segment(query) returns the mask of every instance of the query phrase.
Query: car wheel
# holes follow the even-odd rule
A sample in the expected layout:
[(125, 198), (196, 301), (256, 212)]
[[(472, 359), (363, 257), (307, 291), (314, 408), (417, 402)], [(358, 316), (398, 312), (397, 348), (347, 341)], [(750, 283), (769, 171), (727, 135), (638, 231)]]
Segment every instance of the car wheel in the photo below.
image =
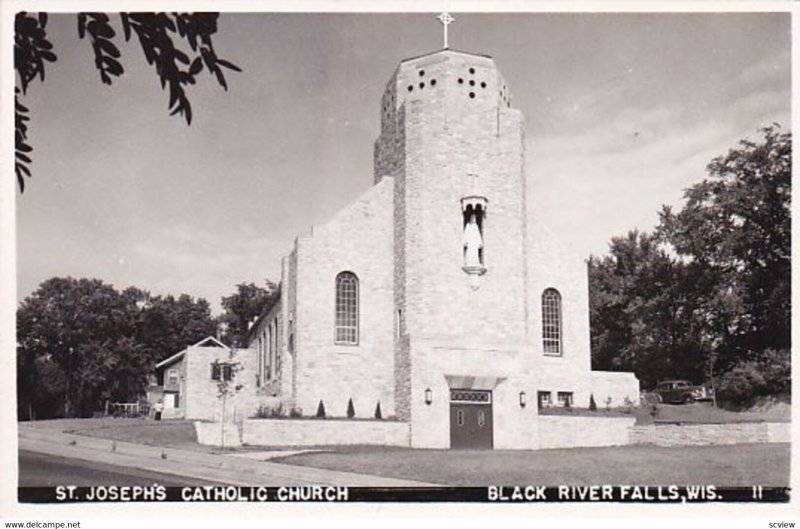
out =
[(694, 396), (688, 395), (684, 397), (683, 403), (686, 404), (691, 404), (695, 402)]

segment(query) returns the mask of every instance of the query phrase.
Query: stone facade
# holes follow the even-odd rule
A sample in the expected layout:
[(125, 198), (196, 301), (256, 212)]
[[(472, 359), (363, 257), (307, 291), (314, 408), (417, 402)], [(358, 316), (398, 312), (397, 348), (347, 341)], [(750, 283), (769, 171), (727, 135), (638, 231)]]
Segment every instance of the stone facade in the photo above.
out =
[(242, 426), (242, 444), (254, 446), (308, 446), (331, 445), (364, 445), (409, 446), (409, 424), (405, 422), (389, 421), (323, 420), (282, 419), (284, 420), (254, 419), (245, 421)]
[[(381, 132), (374, 145), (374, 186), (308, 237), (299, 237), (283, 262), (280, 297), (251, 328), (249, 348), (238, 353), (254, 370), (240, 373), (246, 387), (236, 398), (237, 411), (277, 402), (295, 414), (314, 415), (322, 401), (328, 416), (344, 417), (351, 398), (358, 418), (371, 418), (379, 402), (383, 416), (400, 422), (358, 421), (352, 432), (405, 424), (410, 447), (450, 448), (453, 414), (451, 390), (488, 394), (492, 448), (530, 449), (578, 436), (575, 426), (602, 429), (601, 423), (539, 417), (537, 395), (544, 391), (575, 406), (587, 407), (592, 393), (600, 404), (610, 397), (615, 405), (638, 401), (639, 383), (631, 373), (591, 372), (587, 272), (585, 262), (562, 246), (540, 221), (527, 222), (524, 115), (514, 107), (508, 86), (491, 57), (445, 50), (401, 62), (391, 77), (381, 101)], [(357, 278), (357, 340), (343, 345), (336, 340), (337, 278), (342, 272)], [(265, 430), (267, 423), (297, 442), (298, 430), (344, 428), (344, 422), (275, 421), (259, 424), (258, 438), (274, 439)], [(468, 229), (478, 230), (481, 247), (469, 254), (465, 248)], [(212, 407), (217, 397), (199, 397), (189, 407)], [(556, 292), (551, 297), (545, 330), (543, 307), (543, 293)], [(616, 443), (622, 436), (599, 434), (598, 443)], [(340, 439), (341, 435), (330, 433), (314, 439)], [(201, 365), (209, 360), (197, 353)]]
[(700, 424), (662, 424), (639, 426), (633, 428), (631, 432), (631, 443), (638, 444), (653, 444), (659, 446), (679, 446), (722, 445), (748, 443), (791, 443), (791, 424), (787, 422), (783, 423), (750, 423)]

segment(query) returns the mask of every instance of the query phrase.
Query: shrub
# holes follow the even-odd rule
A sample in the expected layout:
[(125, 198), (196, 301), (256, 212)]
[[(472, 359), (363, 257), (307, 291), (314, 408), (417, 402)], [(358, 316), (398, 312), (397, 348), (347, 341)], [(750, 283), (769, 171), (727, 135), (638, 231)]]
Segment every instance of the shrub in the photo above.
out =
[(324, 418), (326, 417), (326, 413), (324, 404), (322, 400), (320, 400), (317, 410), (316, 415), (317, 418)]
[(612, 398), (611, 396), (607, 396), (607, 397), (605, 400), (605, 407), (606, 411), (610, 411), (611, 408)]
[(282, 403), (273, 406), (267, 405), (259, 405), (255, 413), (254, 418), (278, 418), (285, 417), (286, 413)]
[(717, 387), (717, 394), (718, 398), (728, 404), (739, 406), (748, 404), (757, 397), (791, 392), (791, 355), (789, 350), (782, 349), (778, 350), (768, 349), (748, 359), (740, 361), (720, 377)]
[(351, 397), (348, 401), (347, 412), (347, 417), (351, 419), (355, 417), (355, 414), (354, 405)]
[(379, 420), (382, 419), (382, 414), (381, 410), (380, 401), (378, 401), (375, 411), (374, 416), (374, 418)]
[(298, 407), (292, 407), (289, 413), (289, 416), (293, 418), (298, 418), (302, 417), (302, 409)]
[(592, 411), (597, 411), (597, 406), (594, 397), (593, 392), (591, 395), (590, 393), (589, 410)]

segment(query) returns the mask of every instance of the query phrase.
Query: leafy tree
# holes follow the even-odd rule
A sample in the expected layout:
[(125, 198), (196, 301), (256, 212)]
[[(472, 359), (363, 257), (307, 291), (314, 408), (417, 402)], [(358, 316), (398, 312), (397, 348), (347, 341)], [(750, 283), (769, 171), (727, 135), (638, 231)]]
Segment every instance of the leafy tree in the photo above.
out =
[(729, 367), (752, 352), (773, 349), (788, 349), (790, 345), (791, 315), (790, 287), (791, 283), (790, 218), (791, 186), (791, 133), (781, 133), (776, 125), (760, 129), (764, 139), (758, 143), (743, 139), (738, 147), (715, 159), (708, 165), (709, 177), (685, 191), (686, 204), (679, 213), (665, 206), (661, 213), (660, 233), (674, 248), (677, 254), (689, 262), (700, 282), (702, 305), (706, 315), (706, 331), (717, 350), (722, 369)]
[(237, 285), (235, 293), (221, 299), (221, 304), (224, 312), (219, 321), (224, 325), (223, 341), (235, 347), (245, 347), (249, 326), (254, 319), (260, 316), (264, 309), (274, 298), (278, 293), (277, 285), (265, 279), (265, 287), (260, 287), (252, 283), (241, 283)]
[(660, 214), (660, 224), (652, 235), (635, 232), (612, 239), (609, 255), (602, 258), (591, 257), (589, 262), (592, 357), (594, 368), (633, 370), (647, 387), (664, 378), (685, 378), (695, 382), (720, 380), (721, 394), (736, 402), (766, 392), (788, 391), (790, 364), (784, 360), (790, 345), (791, 312), (790, 299), (791, 268), (790, 249), (791, 134), (779, 132), (777, 125), (760, 130), (763, 138), (759, 143), (746, 140), (708, 165), (709, 177), (685, 190), (686, 203), (678, 213), (665, 205)]
[(686, 285), (682, 280), (685, 270), (668, 255), (653, 235), (632, 231), (627, 236), (612, 239), (609, 255), (601, 259), (592, 257), (589, 262), (590, 292), (590, 320), (592, 340), (593, 366), (596, 369), (633, 371), (648, 388), (664, 377), (680, 377), (695, 380), (702, 378), (698, 365), (698, 353), (693, 335), (691, 295), (683, 290)]
[[(44, 363), (58, 371), (58, 389), (65, 416), (82, 415), (90, 411), (103, 390), (106, 381), (115, 376), (114, 365), (121, 354), (136, 355), (139, 351), (130, 349), (128, 343), (119, 340), (130, 335), (131, 327), (126, 318), (127, 312), (123, 299), (112, 287), (97, 280), (62, 278), (53, 278), (42, 283), (37, 291), (23, 301), (18, 311), (18, 339), (20, 354), (26, 363)], [(30, 393), (37, 391), (36, 383), (19, 388), (23, 400), (34, 400)], [(130, 363), (140, 363), (139, 359), (129, 358)]]
[(18, 407), (19, 417), (83, 416), (99, 408), (105, 399), (127, 401), (140, 397), (145, 387), (148, 375), (157, 361), (212, 333), (215, 327), (207, 302), (182, 295), (176, 299), (171, 296), (154, 298), (140, 289), (132, 288), (119, 292), (109, 285), (95, 279), (53, 278), (42, 283), (36, 291), (21, 302), (17, 314), (18, 348), (17, 353)]
[[(212, 38), (217, 33), (218, 13), (119, 13), (125, 41), (136, 38), (148, 64), (153, 67), (163, 89), (168, 91), (170, 114), (183, 116), (188, 126), (192, 119), (192, 110), (185, 88), (196, 83), (197, 77), (204, 69), (214, 76), (219, 85), (228, 90), (224, 70), (242, 71), (238, 66), (216, 55)], [(17, 74), (17, 86), (15, 90), (15, 169), (20, 192), (24, 192), (26, 177), (30, 177), (31, 153), (33, 149), (27, 141), (27, 123), (30, 119), (28, 109), (18, 101), (33, 80), (45, 81), (45, 64), (57, 62), (57, 56), (47, 36), (48, 15), (44, 13), (32, 14), (20, 11), (15, 17), (14, 63)], [(80, 39), (89, 41), (95, 58), (95, 64), (102, 82), (111, 86), (113, 79), (124, 74), (120, 51), (115, 43), (117, 33), (108, 15), (103, 13), (78, 13), (77, 18), (77, 32)], [(183, 50), (176, 43), (184, 45)]]
[(208, 302), (204, 299), (195, 299), (188, 295), (182, 294), (176, 298), (172, 295), (149, 297), (140, 302), (140, 309), (138, 313), (137, 340), (145, 347), (152, 361), (159, 361), (206, 337), (215, 335), (217, 326), (212, 316)]

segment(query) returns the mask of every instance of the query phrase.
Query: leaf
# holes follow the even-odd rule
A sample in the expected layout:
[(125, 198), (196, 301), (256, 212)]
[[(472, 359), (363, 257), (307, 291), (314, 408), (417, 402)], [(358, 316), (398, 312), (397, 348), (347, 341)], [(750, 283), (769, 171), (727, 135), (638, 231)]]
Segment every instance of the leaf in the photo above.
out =
[(105, 53), (110, 56), (115, 58), (119, 58), (121, 54), (116, 46), (109, 40), (101, 39), (97, 39), (95, 42), (102, 50)]
[(15, 166), (15, 170), (20, 190), (20, 193), (24, 193), (25, 187), (25, 179), (21, 172), (21, 167), (25, 167), (20, 164), (16, 164)]
[(87, 25), (87, 29), (95, 38), (100, 37), (104, 38), (109, 39), (114, 37), (115, 33), (111, 27), (107, 23), (96, 20), (91, 20)]
[(124, 69), (120, 63), (112, 58), (108, 57), (103, 57), (103, 63), (108, 74), (118, 77), (124, 73)]
[(16, 163), (15, 166), (15, 170), (16, 168), (17, 172), (21, 172), (25, 173), (29, 178), (31, 175), (30, 169), (25, 165), (20, 163)]
[(82, 39), (85, 37), (86, 31), (86, 13), (79, 13), (77, 16), (77, 21), (79, 38)]
[(192, 62), (189, 69), (189, 74), (194, 76), (201, 72), (203, 67), (203, 63), (202, 58), (198, 56)]
[(126, 41), (129, 41), (131, 36), (131, 27), (129, 17), (126, 13), (120, 13), (120, 15), (123, 27), (124, 36)]
[(49, 62), (54, 62), (57, 60), (57, 56), (52, 52), (44, 50), (40, 50), (39, 52), (39, 56), (44, 60), (48, 61)]
[(217, 69), (215, 72), (218, 82), (227, 92), (227, 84), (223, 74), (221, 70)]
[(189, 58), (185, 53), (180, 50), (176, 48), (175, 50), (174, 48), (174, 55), (176, 59), (185, 64), (189, 64), (190, 62)]
[(217, 59), (217, 64), (227, 68), (238, 72), (242, 72), (242, 69), (234, 64), (230, 62), (223, 59)]

